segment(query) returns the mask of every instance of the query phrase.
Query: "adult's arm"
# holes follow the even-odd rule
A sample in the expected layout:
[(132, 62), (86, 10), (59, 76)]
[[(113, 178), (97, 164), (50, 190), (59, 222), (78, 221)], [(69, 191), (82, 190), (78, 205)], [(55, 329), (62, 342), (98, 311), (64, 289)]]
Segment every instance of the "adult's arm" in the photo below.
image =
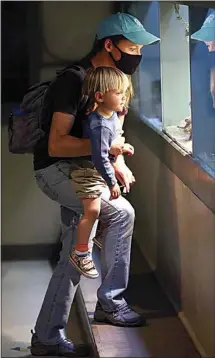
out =
[(74, 123), (75, 116), (71, 114), (59, 112), (54, 112), (52, 119), (51, 127), (49, 137), (49, 143), (48, 145), (49, 155), (55, 157), (75, 157), (91, 155), (91, 147), (89, 139), (82, 139), (69, 135), (71, 129)]
[(78, 138), (70, 135), (70, 132), (74, 123), (80, 101), (82, 97), (82, 90), (83, 78), (77, 74), (67, 71), (64, 74), (57, 78), (57, 79), (50, 89), (51, 93), (52, 109), (53, 113), (49, 136), (49, 141), (48, 145), (49, 155), (55, 157), (73, 157), (89, 155), (91, 154), (90, 140)]

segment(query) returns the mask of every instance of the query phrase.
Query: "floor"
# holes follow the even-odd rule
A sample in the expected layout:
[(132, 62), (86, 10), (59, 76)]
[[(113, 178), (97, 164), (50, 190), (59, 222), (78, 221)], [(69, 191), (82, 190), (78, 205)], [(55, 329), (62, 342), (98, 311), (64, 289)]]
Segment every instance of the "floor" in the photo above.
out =
[[(100, 277), (94, 280), (90, 280), (83, 278), (81, 282), (81, 287), (89, 319), (100, 358), (134, 358), (138, 357), (145, 358), (201, 358), (184, 328), (158, 283), (137, 246), (133, 242), (132, 251), (130, 278), (128, 288), (125, 293), (125, 297), (127, 301), (134, 309), (145, 317), (147, 321), (147, 326), (136, 328), (124, 328), (97, 323), (93, 319), (93, 315), (97, 299), (96, 293), (101, 281)], [(99, 269), (100, 254), (99, 249), (94, 249), (94, 258)]]
[[(30, 346), (31, 335), (30, 331), (34, 326), (44, 296), (50, 279), (52, 274), (52, 269), (48, 261), (7, 261), (2, 263), (2, 331), (1, 354), (2, 358), (11, 357), (16, 357), (29, 356), (30, 354), (29, 346)], [(79, 328), (76, 309), (74, 304), (70, 314), (67, 330), (68, 337), (78, 343), (83, 341), (82, 333)]]
[[(100, 279), (92, 280), (82, 278), (81, 286), (88, 314), (100, 358), (123, 357), (162, 358), (200, 358), (185, 330), (154, 277), (139, 251), (134, 245), (132, 250), (131, 273), (128, 289), (126, 293), (126, 299), (131, 306), (147, 318), (147, 326), (139, 328), (121, 328), (103, 324), (99, 324), (93, 321), (93, 314), (97, 298), (95, 294), (100, 283)], [(31, 336), (30, 331), (34, 326), (46, 290), (52, 273), (52, 269), (48, 261), (10, 261), (2, 263), (2, 358), (30, 356), (29, 348)], [(67, 337), (78, 343), (84, 342), (83, 333), (80, 328), (75, 304), (73, 305), (67, 328)], [(100, 253), (98, 249), (94, 259), (99, 260)]]

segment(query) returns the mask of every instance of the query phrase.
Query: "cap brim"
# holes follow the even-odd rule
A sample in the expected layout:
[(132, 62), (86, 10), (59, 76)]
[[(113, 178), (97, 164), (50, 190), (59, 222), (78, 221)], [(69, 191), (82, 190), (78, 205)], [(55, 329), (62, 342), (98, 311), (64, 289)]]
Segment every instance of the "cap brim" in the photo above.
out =
[(215, 41), (215, 29), (213, 28), (203, 28), (199, 30), (192, 35), (191, 34), (191, 39), (197, 40), (200, 41), (204, 41), (208, 42), (211, 41)]
[(127, 38), (130, 41), (136, 44), (143, 45), (149, 45), (160, 41), (160, 39), (152, 34), (146, 31), (142, 30), (143, 31), (139, 31), (127, 34), (123, 34), (123, 36)]

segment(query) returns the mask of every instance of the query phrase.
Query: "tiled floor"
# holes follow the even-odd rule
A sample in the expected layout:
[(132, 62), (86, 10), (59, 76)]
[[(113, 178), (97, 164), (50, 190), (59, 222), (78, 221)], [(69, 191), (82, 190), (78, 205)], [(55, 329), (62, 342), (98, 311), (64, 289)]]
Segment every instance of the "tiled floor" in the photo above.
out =
[[(9, 261), (2, 263), (2, 331), (1, 354), (2, 357), (16, 357), (29, 356), (30, 354), (29, 348), (30, 344), (31, 336), (30, 330), (34, 327), (35, 322), (50, 279), (52, 274), (52, 269), (48, 261), (19, 261), (13, 262)], [(83, 335), (79, 328), (75, 305), (73, 305), (73, 309), (71, 310), (69, 322), (67, 328), (67, 333), (68, 337), (78, 343), (83, 343)]]

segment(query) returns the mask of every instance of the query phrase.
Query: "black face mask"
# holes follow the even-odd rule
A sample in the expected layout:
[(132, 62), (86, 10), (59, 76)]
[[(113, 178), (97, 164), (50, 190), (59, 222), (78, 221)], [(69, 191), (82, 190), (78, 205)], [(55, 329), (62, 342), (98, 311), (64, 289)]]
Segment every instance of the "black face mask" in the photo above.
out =
[(140, 63), (141, 59), (142, 59), (142, 55), (134, 55), (128, 54), (119, 49), (117, 45), (115, 43), (114, 45), (120, 52), (121, 56), (120, 60), (116, 61), (113, 57), (112, 53), (110, 51), (109, 53), (112, 59), (119, 70), (128, 75), (132, 75), (133, 74)]

